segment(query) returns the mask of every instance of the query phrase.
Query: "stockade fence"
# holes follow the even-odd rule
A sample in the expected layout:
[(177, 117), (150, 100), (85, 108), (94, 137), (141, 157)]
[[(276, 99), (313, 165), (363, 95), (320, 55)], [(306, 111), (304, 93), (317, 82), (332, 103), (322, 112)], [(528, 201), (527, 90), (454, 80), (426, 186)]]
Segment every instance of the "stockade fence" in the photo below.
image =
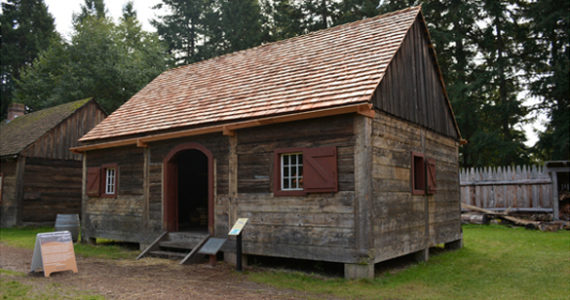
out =
[(553, 212), (553, 187), (551, 178), (543, 166), (531, 165), (533, 166), (518, 166), (473, 168), (463, 169), (460, 170), (460, 179), (461, 199), (462, 203), (468, 204), (487, 209), (499, 211), (509, 209), (510, 211), (531, 212), (539, 212), (548, 213)]

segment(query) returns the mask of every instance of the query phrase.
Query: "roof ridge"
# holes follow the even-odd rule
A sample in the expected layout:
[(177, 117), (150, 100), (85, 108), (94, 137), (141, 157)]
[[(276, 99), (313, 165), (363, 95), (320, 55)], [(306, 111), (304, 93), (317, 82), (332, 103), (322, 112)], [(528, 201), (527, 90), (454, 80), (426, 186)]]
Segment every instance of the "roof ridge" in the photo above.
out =
[(250, 48), (244, 49), (222, 54), (218, 56), (213, 57), (199, 61), (180, 66), (174, 67), (163, 72), (163, 74), (176, 70), (191, 66), (194, 66), (224, 58), (235, 55), (245, 52), (260, 48), (284, 43), (314, 35), (319, 34), (323, 32), (341, 29), (341, 28), (346, 27), (352, 26), (365, 22), (369, 22), (399, 14), (409, 12), (407, 11), (416, 10), (421, 11), (421, 5), (417, 5), (395, 11), (390, 12), (359, 20), (336, 25), (331, 27), (317, 30), (302, 34), (289, 38), (275, 41), (258, 45)]

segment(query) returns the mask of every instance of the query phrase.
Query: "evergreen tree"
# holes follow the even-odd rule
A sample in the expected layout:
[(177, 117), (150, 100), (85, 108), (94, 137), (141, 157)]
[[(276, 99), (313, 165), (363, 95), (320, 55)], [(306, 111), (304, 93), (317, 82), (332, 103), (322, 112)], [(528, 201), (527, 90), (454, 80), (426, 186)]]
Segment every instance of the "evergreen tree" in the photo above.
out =
[(0, 16), (0, 27), (1, 31), (0, 42), (1, 47), (0, 84), (1, 100), (0, 115), (4, 118), (8, 104), (12, 102), (14, 85), (15, 81), (20, 78), (20, 72), (21, 68), (28, 66), (36, 59), (40, 51), (47, 48), (50, 44), (51, 40), (57, 40), (60, 38), (55, 30), (54, 19), (49, 13), (43, 0), (9, 0), (2, 3), (2, 13)]
[(290, 38), (305, 33), (303, 24), (304, 16), (302, 9), (294, 0), (276, 0), (272, 2), (266, 1), (263, 6), (265, 8), (264, 13), (268, 21), (269, 25), (267, 26), (271, 40), (274, 41)]
[(112, 21), (95, 13), (91, 13), (76, 20), (70, 43), (54, 43), (35, 60), (32, 66), (25, 68), (15, 92), (16, 99), (36, 110), (82, 98), (93, 97), (110, 113), (166, 68), (166, 49), (162, 45), (156, 34), (144, 32), (136, 19), (132, 6), (127, 5), (125, 9), (119, 25), (115, 25)]
[(263, 42), (268, 40), (268, 36), (263, 27), (264, 20), (258, 0), (244, 0), (240, 1), (226, 0), (213, 0), (210, 3), (205, 20), (205, 41), (204, 46), (200, 48), (202, 58), (208, 58), (219, 55), (249, 48), (259, 45)]
[(327, 28), (335, 24), (339, 14), (339, 3), (334, 0), (303, 0), (302, 4), (301, 6), (305, 15), (305, 27), (309, 32), (321, 29)]
[(336, 21), (335, 20), (335, 25), (340, 24), (351, 22), (363, 19), (369, 17), (373, 17), (379, 13), (377, 6), (379, 2), (375, 0), (342, 0), (339, 5), (339, 15)]
[(543, 99), (536, 109), (546, 112), (549, 118), (545, 131), (539, 134), (539, 140), (534, 149), (539, 159), (546, 160), (570, 160), (570, 39), (569, 35), (570, 25), (570, 5), (569, 1), (539, 0), (531, 3), (525, 7), (524, 15), (529, 21), (529, 31), (524, 48), (526, 52), (525, 62), (532, 95), (539, 97)]
[(157, 9), (168, 8), (172, 13), (158, 18), (160, 19), (151, 22), (156, 29), (158, 34), (162, 40), (166, 42), (169, 52), (176, 58), (176, 65), (185, 65), (199, 60), (198, 51), (198, 44), (203, 41), (204, 21), (208, 0), (164, 0), (153, 8)]

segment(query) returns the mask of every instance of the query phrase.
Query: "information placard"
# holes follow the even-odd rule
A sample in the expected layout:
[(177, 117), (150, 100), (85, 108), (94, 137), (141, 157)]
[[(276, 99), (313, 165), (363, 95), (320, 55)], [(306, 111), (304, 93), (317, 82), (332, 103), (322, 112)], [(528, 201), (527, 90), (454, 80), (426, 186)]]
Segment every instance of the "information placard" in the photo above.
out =
[(71, 233), (68, 231), (57, 231), (59, 232), (43, 233), (37, 234), (33, 257), (32, 256), (31, 272), (34, 272), (39, 269), (43, 269), (44, 275), (45, 277), (49, 277), (50, 273), (70, 270), (76, 273), (78, 272)]
[(248, 221), (248, 218), (239, 218), (234, 225), (228, 234), (229, 235), (239, 235), (244, 227)]

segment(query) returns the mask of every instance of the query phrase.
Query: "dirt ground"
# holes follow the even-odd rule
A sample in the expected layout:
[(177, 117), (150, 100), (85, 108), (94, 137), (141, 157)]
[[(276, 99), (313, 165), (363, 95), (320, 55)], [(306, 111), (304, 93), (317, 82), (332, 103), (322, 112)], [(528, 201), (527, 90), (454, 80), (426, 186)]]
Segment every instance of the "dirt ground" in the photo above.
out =
[[(325, 298), (317, 295), (288, 290), (281, 290), (249, 281), (246, 275), (235, 272), (234, 267), (219, 261), (214, 268), (207, 264), (179, 265), (177, 261), (155, 258), (119, 260), (77, 257), (78, 273), (66, 272), (52, 273), (49, 278), (45, 278), (42, 273), (35, 275), (27, 275), (19, 280), (25, 284), (31, 285), (36, 289), (54, 285), (101, 295), (108, 299), (288, 299)], [(33, 251), (28, 249), (15, 248), (0, 244), (0, 268), (20, 272), (28, 273), (30, 267)]]

